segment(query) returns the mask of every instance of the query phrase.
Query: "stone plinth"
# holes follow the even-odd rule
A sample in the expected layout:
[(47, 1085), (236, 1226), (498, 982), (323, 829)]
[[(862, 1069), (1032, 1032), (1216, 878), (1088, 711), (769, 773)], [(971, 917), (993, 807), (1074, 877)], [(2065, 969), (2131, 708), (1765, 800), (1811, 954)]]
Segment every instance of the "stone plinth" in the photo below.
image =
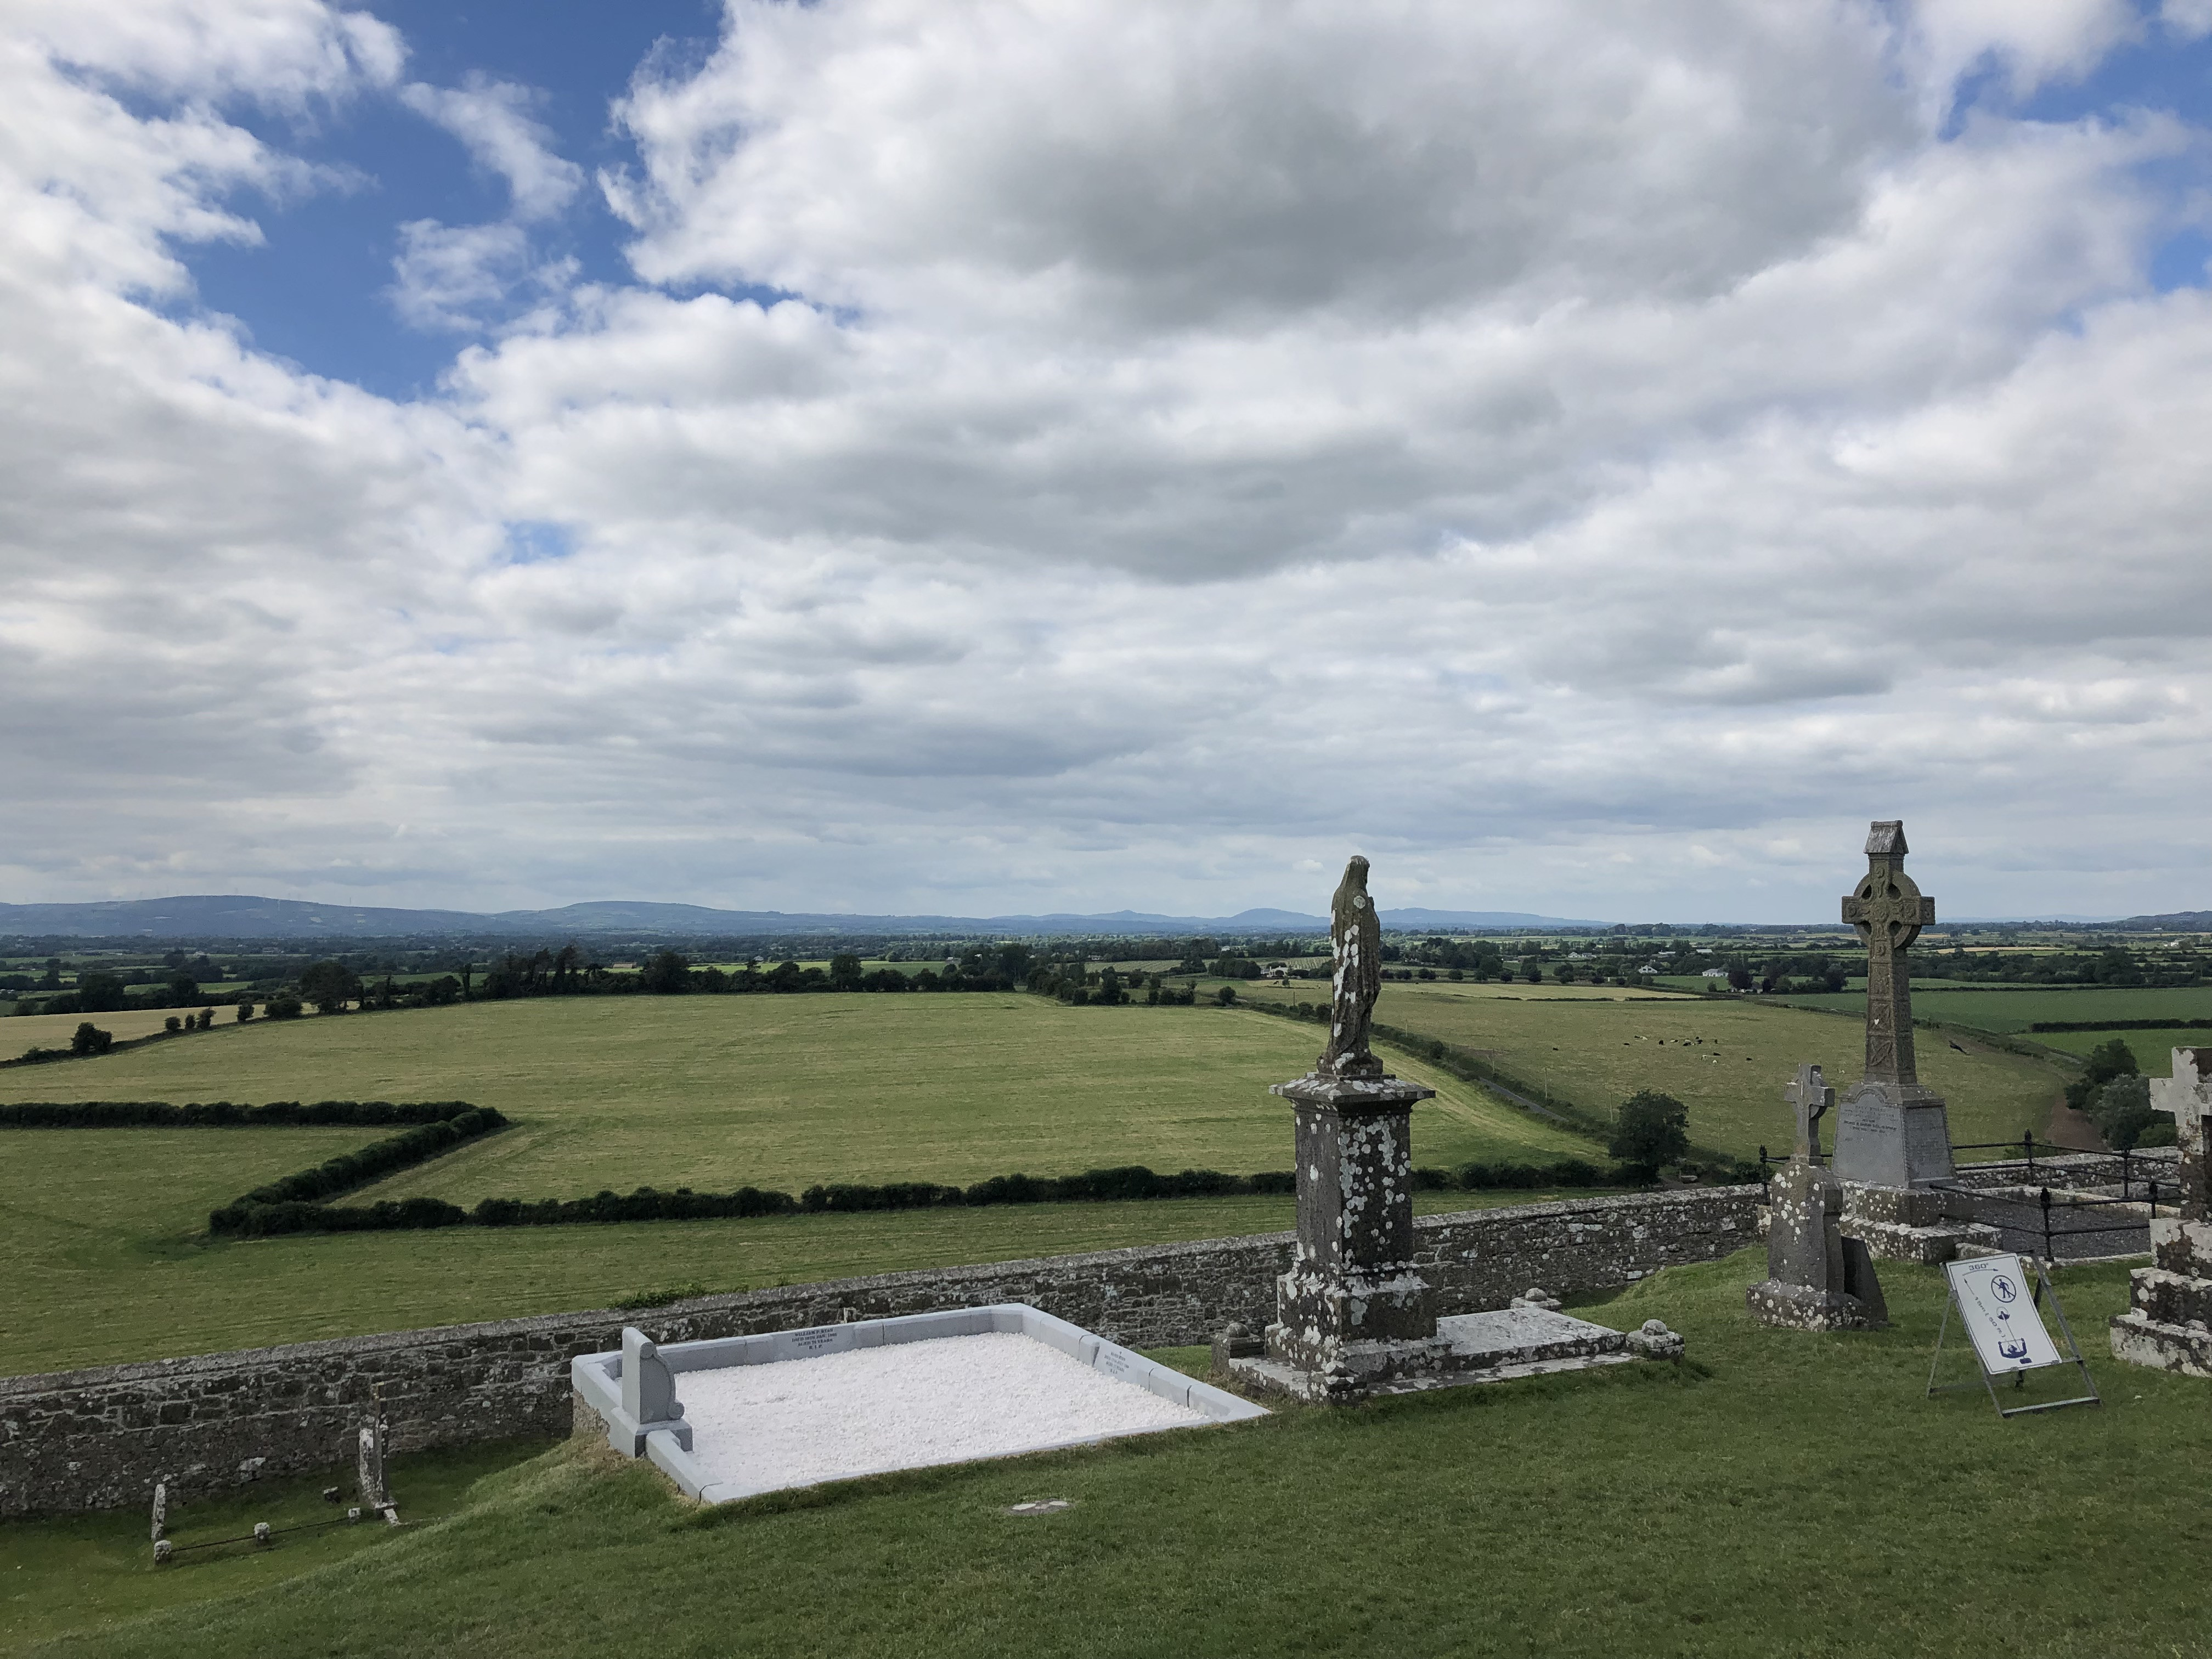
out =
[(1437, 1339), (1434, 1293), (1416, 1266), (1411, 1200), (1410, 1108), (1435, 1091), (1379, 1073), (1371, 1076), (1339, 1077), (1318, 1072), (1272, 1089), (1294, 1105), (1298, 1207), (1297, 1241), (1290, 1268), (1278, 1279), (1277, 1317), (1266, 1332), (1267, 1358), (1294, 1372), (1311, 1374), (1315, 1388), (1297, 1390), (1336, 1397), (1352, 1395), (1379, 1383), (1438, 1369), (1448, 1346)]
[(2207, 1118), (2212, 1115), (2212, 1047), (2172, 1050), (2172, 1076), (2151, 1081), (2152, 1106), (2175, 1117), (2180, 1159), (2181, 1197), (2179, 1216), (2153, 1218), (2149, 1225), (2154, 1265), (2131, 1273), (2130, 1309), (2111, 1322), (2111, 1341), (2116, 1357), (2133, 1364), (2212, 1378), (2212, 1196), (2208, 1191)]
[(1759, 1322), (1780, 1328), (1819, 1330), (1878, 1328), (1887, 1324), (1885, 1304), (1866, 1244), (1840, 1234), (1844, 1192), (1828, 1171), (1803, 1154), (1787, 1164), (1770, 1194), (1768, 1221), (1769, 1279), (1747, 1290), (1747, 1307)]
[(1845, 1239), (1861, 1241), (1875, 1259), (1931, 1265), (1953, 1261), (1972, 1248), (1996, 1248), (1999, 1239), (1998, 1230), (1983, 1224), (1958, 1218), (1952, 1213), (1954, 1201), (1943, 1189), (1876, 1186), (1845, 1182), (1841, 1231)]

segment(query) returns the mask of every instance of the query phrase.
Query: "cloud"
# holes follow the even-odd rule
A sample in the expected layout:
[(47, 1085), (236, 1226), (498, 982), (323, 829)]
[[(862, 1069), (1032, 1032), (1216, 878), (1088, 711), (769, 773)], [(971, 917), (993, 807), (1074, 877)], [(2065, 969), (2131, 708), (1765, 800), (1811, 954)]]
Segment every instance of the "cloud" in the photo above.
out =
[(568, 207), (582, 185), (582, 169), (554, 153), (550, 131), (527, 113), (537, 95), (528, 88), (471, 73), (459, 88), (437, 88), (419, 82), (404, 86), (398, 95), (408, 107), (459, 138), (477, 164), (501, 176), (508, 184), (514, 219), (527, 222), (551, 217)]
[[(192, 238), (259, 234), (228, 203), (300, 164), (226, 120), (198, 88), (336, 102), (398, 77), (398, 39), (319, 8), (179, 10), (178, 57), (126, 42), (103, 73), (141, 77), (126, 102), (50, 42), (0, 59), (8, 106), (37, 115), (0, 137), (0, 763), (39, 786), (0, 802), (0, 884), (22, 898), (231, 888), (492, 906), (623, 893), (767, 907), (959, 911), (1318, 902), (1314, 872), (1363, 848), (1390, 901), (1669, 918), (1831, 915), (1869, 817), (1903, 815), (1945, 914), (2174, 908), (2203, 867), (2193, 790), (2212, 750), (2212, 676), (2203, 664), (2212, 308), (2202, 290), (2152, 291), (2145, 260), (2176, 209), (2158, 182), (2201, 160), (2203, 133), (2168, 117), (2028, 124), (1992, 109), (1946, 130), (1956, 78), (1992, 53), (2036, 77), (2078, 74), (2125, 30), (2110, 9), (1678, 5), (948, 9), (835, 0), (811, 8), (739, 4), (702, 64), (640, 70), (619, 108), (636, 161), (605, 184), (634, 228), (635, 283), (573, 286), (458, 357), (437, 394), (399, 405), (253, 355), (230, 326), (149, 310)], [(529, 234), (576, 188), (514, 87), (404, 94), (511, 183), (512, 220), (405, 225), (392, 299), (413, 326), (479, 329), (536, 277)]]

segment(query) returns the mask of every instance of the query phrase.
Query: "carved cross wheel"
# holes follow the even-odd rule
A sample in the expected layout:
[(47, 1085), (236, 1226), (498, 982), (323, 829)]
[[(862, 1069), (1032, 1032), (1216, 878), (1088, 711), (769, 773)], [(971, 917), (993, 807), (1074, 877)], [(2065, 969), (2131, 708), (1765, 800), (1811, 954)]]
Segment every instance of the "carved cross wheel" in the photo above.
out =
[(1871, 954), (1888, 955), (1908, 949), (1917, 939), (1923, 926), (1935, 921), (1934, 900), (1923, 896), (1901, 867), (1871, 870), (1852, 895), (1843, 900), (1842, 920), (1853, 925)]

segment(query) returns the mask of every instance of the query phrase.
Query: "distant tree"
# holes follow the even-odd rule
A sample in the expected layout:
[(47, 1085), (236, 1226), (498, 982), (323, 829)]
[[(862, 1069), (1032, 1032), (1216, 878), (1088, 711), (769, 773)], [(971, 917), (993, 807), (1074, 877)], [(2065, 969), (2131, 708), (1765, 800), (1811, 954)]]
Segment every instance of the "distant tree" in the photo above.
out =
[(1753, 983), (1753, 976), (1749, 968), (1740, 961), (1730, 962), (1727, 969), (1727, 982), (1731, 989), (1741, 992), (1751, 989)]
[(1542, 977), (1542, 967), (1540, 962), (1532, 957), (1522, 963), (1523, 976), (1528, 984), (1540, 984)]
[(179, 972), (172, 977), (167, 987), (171, 1006), (186, 1007), (200, 1000), (200, 989), (197, 981), (190, 973)]
[(2074, 1109), (2093, 1115), (2104, 1087), (2117, 1079), (2136, 1074), (2140, 1070), (2134, 1054), (2124, 1040), (2116, 1036), (2094, 1047), (2087, 1057), (2087, 1070), (2065, 1087), (2066, 1103)]
[(1230, 984), (1224, 984), (1219, 987), (1216, 994), (1217, 1000), (1221, 1006), (1230, 1006), (1234, 1005), (1237, 1000), (1237, 994), (1235, 987)]
[(167, 1033), (173, 1034), (180, 1033), (184, 1028), (184, 1022), (179, 1016), (170, 1015), (165, 1019), (164, 1029)]
[(266, 1018), (275, 1020), (299, 1018), (304, 1012), (301, 998), (285, 995), (268, 999), (263, 1011)]
[(998, 947), (996, 967), (1000, 975), (1018, 984), (1026, 980), (1034, 964), (1034, 953), (1028, 945), (1019, 942), (1008, 942)]
[(2142, 1143), (2145, 1132), (2161, 1121), (2161, 1115), (2151, 1107), (2148, 1079), (2136, 1074), (2118, 1076), (2101, 1085), (2087, 1113), (2108, 1146), (2117, 1152), (2130, 1149)]
[(1612, 1156), (1645, 1182), (1655, 1178), (1661, 1166), (1678, 1161), (1687, 1151), (1686, 1109), (1678, 1099), (1662, 1092), (1645, 1089), (1629, 1097), (1619, 1107), (1607, 1150)]
[(210, 1029), (215, 1020), (215, 1010), (211, 1006), (201, 1009), (197, 1018), (198, 1029), (204, 1030)]
[(641, 975), (641, 989), (654, 994), (674, 994), (691, 989), (690, 963), (685, 956), (672, 950), (663, 950), (650, 960)]
[[(775, 993), (793, 993), (799, 990), (802, 981), (802, 970), (794, 960), (785, 960), (767, 971), (763, 976), (767, 989)], [(933, 974), (929, 988), (939, 988)]]
[(313, 963), (301, 973), (299, 983), (301, 997), (325, 1015), (341, 1012), (347, 1002), (362, 995), (361, 981), (353, 970), (337, 961), (327, 959)]
[(864, 976), (860, 957), (854, 953), (841, 951), (831, 957), (829, 967), (829, 977), (832, 989), (840, 992), (859, 991), (862, 987)]
[(247, 1022), (253, 1017), (254, 1006), (252, 1000), (249, 997), (241, 997), (235, 1005), (235, 1020), (239, 1023)]
[(105, 970), (91, 970), (79, 975), (76, 991), (76, 1012), (88, 1013), (114, 1012), (125, 1007), (127, 995), (125, 982), (118, 975)]
[(96, 1028), (89, 1020), (80, 1023), (72, 1036), (70, 1052), (74, 1055), (86, 1057), (107, 1054), (112, 1048), (114, 1040), (111, 1032)]

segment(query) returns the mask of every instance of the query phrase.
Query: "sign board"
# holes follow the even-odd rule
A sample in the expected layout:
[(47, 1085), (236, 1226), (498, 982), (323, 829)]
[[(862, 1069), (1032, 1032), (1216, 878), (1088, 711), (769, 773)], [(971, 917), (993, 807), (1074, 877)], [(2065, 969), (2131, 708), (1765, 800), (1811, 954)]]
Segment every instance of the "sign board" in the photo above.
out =
[(2045, 1328), (2033, 1300), (2034, 1276), (2014, 1254), (1950, 1261), (1944, 1265), (1956, 1305), (1985, 1373), (1998, 1376), (2073, 1361), (2059, 1352)]

